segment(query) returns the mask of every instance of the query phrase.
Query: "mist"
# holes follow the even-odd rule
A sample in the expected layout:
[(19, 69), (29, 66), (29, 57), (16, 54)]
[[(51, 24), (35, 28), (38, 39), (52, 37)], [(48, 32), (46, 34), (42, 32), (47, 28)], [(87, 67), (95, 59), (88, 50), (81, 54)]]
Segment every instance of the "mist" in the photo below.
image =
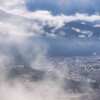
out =
[[(83, 100), (80, 98), (83, 98), (85, 94), (89, 100), (92, 97), (88, 97), (93, 90), (91, 86), (91, 84), (95, 84), (94, 83), (90, 83), (87, 81), (81, 83), (81, 82), (78, 83), (72, 79), (71, 80), (69, 74), (68, 76), (69, 70), (68, 65), (67, 67), (68, 62), (66, 59), (62, 60), (59, 61), (59, 58), (53, 60), (52, 55), (55, 57), (64, 56), (68, 57), (73, 55), (74, 53), (76, 57), (77, 56), (83, 56), (81, 55), (87, 56), (89, 51), (92, 56), (92, 52), (98, 52), (94, 50), (90, 51), (95, 47), (97, 51), (97, 46), (96, 48), (95, 43), (99, 43), (95, 40), (96, 41), (82, 41), (77, 39), (73, 40), (69, 39), (52, 39), (48, 39), (40, 37), (23, 37), (25, 38), (20, 37), (21, 41), (17, 41), (20, 39), (14, 40), (6, 40), (9, 38), (3, 39), (1, 40), (0, 47), (0, 77), (1, 75), (0, 82), (0, 100), (51, 100)], [(78, 55), (82, 53), (81, 52), (84, 52), (84, 54), (80, 55)], [(74, 81), (75, 83), (76, 84), (80, 84), (74, 86)], [(80, 50), (80, 53), (77, 54)], [(67, 42), (66, 43), (66, 44), (63, 43)], [(78, 69), (75, 70), (78, 71)], [(85, 77), (83, 76), (82, 76), (80, 77)], [(87, 46), (89, 45), (90, 47)]]

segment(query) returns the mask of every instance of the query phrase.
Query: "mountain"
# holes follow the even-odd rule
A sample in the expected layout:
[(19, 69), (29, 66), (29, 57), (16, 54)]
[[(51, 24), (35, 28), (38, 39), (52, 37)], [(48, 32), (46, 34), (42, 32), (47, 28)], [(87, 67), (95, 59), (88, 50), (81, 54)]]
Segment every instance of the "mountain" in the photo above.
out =
[(50, 55), (55, 56), (91, 56), (95, 54), (98, 55), (100, 55), (100, 45), (99, 47), (100, 39), (100, 27), (94, 27), (93, 22), (91, 25), (86, 23), (86, 24), (79, 22), (69, 22), (67, 23), (66, 23), (61, 27), (57, 29), (56, 27), (51, 27), (47, 25), (44, 27), (44, 31), (43, 38), (44, 36), (48, 39), (46, 41), (49, 45), (49, 49)]
[(62, 28), (56, 29), (54, 28), (56, 27), (53, 27), (45, 26), (44, 29), (47, 34), (47, 36), (51, 36), (52, 38), (52, 36), (59, 37), (65, 37), (69, 38), (67, 37), (74, 38), (98, 38), (99, 40), (100, 36), (100, 27), (94, 27), (93, 25), (85, 24), (77, 22), (67, 22), (69, 23), (65, 23), (64, 26), (60, 27)]

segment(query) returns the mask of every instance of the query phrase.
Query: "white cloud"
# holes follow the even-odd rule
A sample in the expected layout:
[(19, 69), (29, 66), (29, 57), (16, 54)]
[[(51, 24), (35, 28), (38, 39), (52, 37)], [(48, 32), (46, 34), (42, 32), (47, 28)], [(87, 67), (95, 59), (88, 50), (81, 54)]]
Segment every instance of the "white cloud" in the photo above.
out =
[(23, 0), (9, 0), (11, 1), (7, 0), (0, 0), (0, 9), (1, 9), (8, 12), (14, 12), (12, 11), (20, 12), (22, 8), (25, 8), (25, 1)]
[(53, 16), (51, 12), (47, 11), (43, 11), (29, 12), (26, 11), (21, 14), (19, 15), (33, 20), (36, 20), (41, 21), (44, 25), (47, 24), (51, 26), (56, 26), (56, 28), (59, 28), (63, 26), (64, 24), (64, 22), (79, 21), (77, 20), (92, 22), (99, 21), (100, 19), (100, 15), (96, 14), (97, 15), (92, 15), (90, 16), (86, 14), (82, 14), (76, 13), (75, 15), (69, 16), (63, 14), (55, 16)]
[[(56, 26), (56, 28), (62, 27), (64, 24), (64, 22), (76, 21), (79, 20), (92, 22), (100, 20), (100, 15), (98, 14), (91, 15), (85, 14), (76, 13), (75, 15), (69, 15), (71, 16), (62, 14), (54, 16), (53, 16), (51, 12), (49, 11), (38, 11), (32, 12), (28, 11), (26, 7), (25, 2), (28, 2), (25, 0), (21, 0), (23, 1), (17, 0), (9, 0), (11, 1), (5, 0), (1, 0), (0, 9), (1, 9), (6, 12), (19, 16), (25, 17), (32, 20), (36, 20), (41, 21), (43, 25), (47, 24), (51, 26)], [(88, 4), (87, 3), (91, 1), (92, 0), (86, 1), (88, 0), (83, 1), (85, 0), (81, 0), (80, 2), (84, 3)], [(65, 1), (61, 0), (59, 1), (63, 3)], [(71, 1), (67, 0), (66, 2), (70, 2)], [(79, 0), (75, 1), (78, 2), (79, 2)]]
[(85, 38), (87, 36), (83, 35), (79, 35), (80, 38)]
[(73, 30), (79, 33), (83, 34), (84, 35), (79, 35), (79, 37), (81, 37), (86, 36), (91, 37), (93, 33), (92, 31), (85, 30), (81, 30), (76, 28), (72, 28)]
[(77, 29), (73, 27), (72, 29), (75, 30), (75, 31), (80, 33), (82, 31), (79, 29)]
[(76, 13), (75, 15), (69, 16), (63, 14), (55, 16), (53, 16), (51, 12), (47, 11), (43, 11), (29, 12), (28, 13), (27, 11), (23, 13), (19, 16), (23, 16), (30, 19), (34, 19), (39, 20), (43, 22), (47, 22), (48, 24), (52, 26), (53, 25), (57, 25), (55, 26), (61, 27), (65, 21), (66, 22), (75, 21), (80, 20), (85, 21), (92, 22), (100, 20), (100, 15), (92, 15), (90, 16), (86, 14), (82, 14)]

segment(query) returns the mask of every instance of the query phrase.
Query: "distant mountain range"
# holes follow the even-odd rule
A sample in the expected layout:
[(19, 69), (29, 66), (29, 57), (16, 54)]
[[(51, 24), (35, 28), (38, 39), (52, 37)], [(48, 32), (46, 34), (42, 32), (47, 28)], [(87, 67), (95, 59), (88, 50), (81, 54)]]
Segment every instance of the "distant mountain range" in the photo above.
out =
[(65, 25), (58, 29), (54, 29), (56, 28), (54, 27), (45, 26), (44, 29), (46, 33), (47, 36), (54, 37), (60, 36), (61, 37), (65, 37), (69, 38), (67, 37), (74, 38), (96, 38), (100, 39), (100, 27), (96, 27), (92, 25), (87, 24), (78, 22), (67, 22), (69, 23), (65, 23)]

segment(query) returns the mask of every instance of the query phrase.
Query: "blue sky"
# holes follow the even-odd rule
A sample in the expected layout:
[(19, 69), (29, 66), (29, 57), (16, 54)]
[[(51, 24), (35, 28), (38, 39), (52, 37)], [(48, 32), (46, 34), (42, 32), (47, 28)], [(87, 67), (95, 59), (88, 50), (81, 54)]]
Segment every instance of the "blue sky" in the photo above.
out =
[(59, 14), (61, 13), (69, 15), (75, 14), (76, 12), (81, 13), (86, 13), (90, 15), (97, 13), (98, 13), (100, 12), (100, 8), (99, 3), (100, 5), (100, 0), (29, 0), (26, 2), (26, 6), (29, 11), (43, 10), (47, 10), (52, 12), (54, 14)]

